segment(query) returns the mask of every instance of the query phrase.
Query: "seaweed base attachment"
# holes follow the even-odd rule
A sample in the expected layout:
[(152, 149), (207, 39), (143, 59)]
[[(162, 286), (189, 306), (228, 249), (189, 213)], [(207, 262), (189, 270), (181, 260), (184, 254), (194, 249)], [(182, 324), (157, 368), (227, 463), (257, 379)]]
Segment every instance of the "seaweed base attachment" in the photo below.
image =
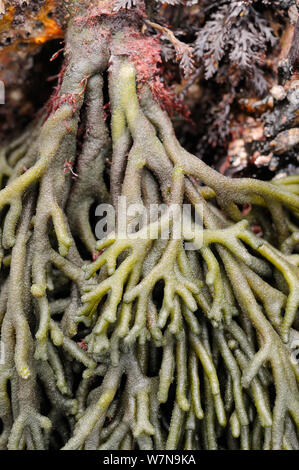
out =
[[(83, 1), (80, 10), (74, 2), (67, 34), (65, 58), (66, 63), (59, 94), (49, 113), (14, 142), (2, 149), (0, 154), (1, 264), (0, 325), (6, 360), (0, 366), (0, 449), (144, 449), (298, 449), (299, 407), (298, 381), (299, 371), (292, 354), (293, 344), (298, 341), (299, 271), (298, 241), (299, 176), (268, 182), (245, 178), (228, 179), (184, 149), (176, 138), (171, 120), (158, 99), (151, 81), (144, 81), (145, 73), (155, 73), (149, 57), (156, 57), (151, 37), (142, 32), (143, 8), (119, 9), (86, 6)], [(164, 204), (166, 211), (155, 220), (139, 225), (133, 236), (116, 231), (96, 242), (91, 211), (95, 204), (112, 202), (116, 211), (119, 197), (150, 211), (151, 205)], [(193, 207), (192, 225), (184, 224), (180, 237), (176, 237), (173, 223), (169, 223), (168, 238), (161, 236), (173, 204), (181, 209), (186, 202)], [(243, 204), (250, 204), (268, 229), (261, 238), (254, 234), (252, 217), (241, 212)], [(85, 119), (86, 132), (81, 150), (77, 150), (78, 124), (83, 115)], [(148, 52), (148, 57), (131, 50), (130, 35)], [(111, 160), (108, 189), (105, 162)], [(104, 115), (109, 100), (111, 108), (111, 120)], [(136, 221), (129, 215), (127, 222), (133, 226)], [(119, 225), (122, 214), (116, 214)], [(185, 248), (192, 242), (193, 250)]]

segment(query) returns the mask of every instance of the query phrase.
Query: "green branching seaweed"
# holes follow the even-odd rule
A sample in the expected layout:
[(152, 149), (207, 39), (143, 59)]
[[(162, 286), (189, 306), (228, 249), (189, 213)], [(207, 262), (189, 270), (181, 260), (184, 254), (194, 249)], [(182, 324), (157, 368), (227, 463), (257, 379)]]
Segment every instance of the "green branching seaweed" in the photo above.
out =
[[(5, 449), (215, 449), (219, 448), (264, 449), (298, 449), (299, 408), (298, 367), (292, 359), (292, 344), (297, 333), (299, 297), (299, 226), (299, 176), (267, 182), (245, 178), (228, 179), (182, 148), (175, 136), (171, 120), (154, 97), (151, 87), (138, 79), (138, 66), (126, 51), (124, 37), (134, 27), (138, 33), (142, 22), (133, 9), (96, 15), (92, 21), (87, 7), (83, 16), (72, 15), (67, 33), (66, 66), (59, 97), (59, 105), (0, 152), (1, 263), (0, 326), (5, 359), (0, 366), (0, 448)], [(126, 198), (127, 204), (139, 204), (149, 212), (151, 204), (165, 204), (165, 212), (128, 233), (119, 229), (96, 242), (90, 212), (95, 203), (112, 201), (116, 210), (119, 196)], [(181, 208), (186, 202), (193, 207), (192, 224), (182, 215), (182, 233), (176, 237), (174, 206)], [(80, 155), (76, 155), (79, 112), (86, 107), (86, 134)], [(271, 231), (258, 238), (251, 229), (253, 221), (266, 219)], [(103, 110), (106, 81), (111, 105), (111, 120), (106, 121)], [(110, 188), (105, 183), (105, 161), (111, 157)], [(252, 204), (252, 210), (248, 217), (242, 214), (242, 204)], [(74, 165), (76, 176), (65, 171), (65, 162)], [(128, 224), (137, 221), (128, 215)]]

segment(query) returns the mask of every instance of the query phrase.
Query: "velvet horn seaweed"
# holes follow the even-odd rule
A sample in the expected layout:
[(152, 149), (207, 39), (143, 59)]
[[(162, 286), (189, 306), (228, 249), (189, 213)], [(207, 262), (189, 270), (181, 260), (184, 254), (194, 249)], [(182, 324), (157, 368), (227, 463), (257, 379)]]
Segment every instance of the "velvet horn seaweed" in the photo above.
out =
[[(292, 355), (292, 344), (298, 340), (299, 270), (299, 174), (267, 182), (248, 178), (227, 178), (184, 149), (176, 138), (170, 117), (158, 100), (150, 79), (143, 79), (153, 66), (147, 58), (130, 51), (129, 37), (148, 51), (152, 46), (152, 38), (144, 33), (144, 11), (134, 2), (121, 8), (118, 2), (74, 2), (68, 4), (70, 17), (66, 32), (65, 60), (60, 89), (54, 105), (16, 139), (2, 148), (0, 153), (1, 265), (0, 326), (5, 360), (0, 363), (0, 449), (218, 449), (297, 449), (299, 420), (298, 365)], [(167, 210), (155, 220), (142, 225), (133, 237), (120, 236), (118, 229), (100, 240), (96, 239), (91, 213), (96, 204), (112, 203), (118, 220), (117, 203), (120, 197), (126, 198), (127, 204), (140, 204), (147, 210), (154, 204), (164, 204)], [(176, 238), (171, 223), (168, 240), (161, 236), (172, 206), (192, 205), (194, 223)], [(266, 228), (262, 237), (253, 232), (251, 218), (240, 209), (249, 203)], [(79, 119), (83, 114), (87, 131), (79, 154), (77, 144)], [(104, 104), (111, 104), (111, 119), (105, 116)], [(111, 161), (107, 185), (106, 160)], [(149, 230), (156, 230), (157, 238), (148, 237)], [(75, 170), (65, 172), (65, 161)], [(185, 247), (192, 242), (192, 251)]]

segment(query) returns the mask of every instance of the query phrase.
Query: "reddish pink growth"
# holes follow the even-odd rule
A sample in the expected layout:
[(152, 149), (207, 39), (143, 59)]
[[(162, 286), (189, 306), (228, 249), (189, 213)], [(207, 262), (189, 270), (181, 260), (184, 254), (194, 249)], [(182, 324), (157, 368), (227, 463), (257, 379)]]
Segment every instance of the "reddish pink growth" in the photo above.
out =
[(64, 104), (69, 104), (72, 108), (74, 114), (77, 110), (77, 98), (82, 96), (85, 92), (88, 82), (89, 76), (83, 78), (79, 84), (83, 89), (78, 93), (68, 93), (60, 95), (63, 79), (64, 74), (66, 70), (67, 65), (65, 61), (62, 67), (61, 71), (58, 76), (58, 81), (57, 85), (54, 89), (54, 93), (53, 94), (46, 105), (47, 111), (45, 120), (47, 120), (50, 115), (54, 113)]
[(46, 107), (47, 111), (45, 120), (47, 120), (54, 110), (57, 110), (59, 106), (57, 106), (57, 105), (59, 98), (62, 85), (63, 79), (67, 66), (67, 62), (65, 61), (62, 66), (61, 70), (57, 77), (58, 77), (58, 82), (54, 90), (53, 94), (50, 98), (46, 105)]
[(92, 256), (92, 260), (95, 261), (96, 261), (96, 260), (105, 250), (106, 249), (101, 249), (103, 250), (93, 252)]
[(260, 225), (259, 224), (255, 224), (252, 226), (252, 230), (255, 235), (260, 237), (263, 236), (263, 231)]
[(70, 128), (66, 120), (64, 120), (65, 125), (67, 132), (70, 132)]
[(255, 151), (252, 156), (251, 159), (250, 163), (251, 162), (253, 165), (255, 162), (255, 160), (262, 154), (258, 151)]
[[(97, 6), (92, 5), (90, 6), (86, 15), (82, 16), (77, 16), (75, 22), (79, 25), (90, 24), (92, 25), (98, 22), (99, 18), (102, 16), (108, 16), (112, 17), (121, 14), (118, 10), (114, 8), (115, 4), (113, 1), (107, 2), (107, 0), (97, 0)], [(126, 14), (130, 14), (135, 17), (144, 18), (146, 17), (145, 6), (144, 2), (138, 2), (138, 6), (131, 10), (126, 10)]]
[(111, 114), (111, 103), (109, 102), (107, 103), (103, 106), (104, 116), (104, 120), (106, 121)]
[(229, 158), (231, 157), (228, 155), (225, 160), (223, 164), (221, 165), (220, 170), (219, 170), (221, 174), (225, 174), (226, 171), (229, 166), (230, 168)]
[(100, 253), (97, 251), (95, 251), (94, 253), (93, 251), (92, 258), (93, 262), (97, 260), (96, 259), (100, 256)]
[(169, 116), (173, 118), (175, 111), (187, 121), (193, 123), (190, 117), (191, 114), (190, 111), (182, 100), (178, 98), (173, 89), (161, 81), (160, 77), (155, 77), (149, 84), (154, 98), (169, 115)]
[(161, 47), (159, 41), (154, 38), (145, 36), (140, 33), (133, 30), (128, 31), (128, 37), (125, 43), (125, 48), (130, 60), (133, 61), (137, 71), (138, 81), (142, 83), (146, 83), (154, 77), (159, 75), (160, 73), (159, 65), (162, 64), (161, 53)]
[(199, 184), (199, 178), (197, 177), (191, 176), (190, 178), (196, 186), (197, 185)]
[(88, 77), (83, 78), (79, 84), (82, 88), (82, 91), (77, 95), (82, 96), (84, 94), (88, 83), (88, 79), (90, 78), (90, 75), (86, 76)]
[(62, 48), (59, 50), (55, 53), (54, 53), (50, 59), (50, 63), (51, 62), (58, 58), (58, 57), (63, 50), (64, 52), (64, 48)]
[(248, 215), (251, 211), (252, 207), (251, 204), (244, 204), (243, 207), (242, 211), (242, 215), (244, 216)]

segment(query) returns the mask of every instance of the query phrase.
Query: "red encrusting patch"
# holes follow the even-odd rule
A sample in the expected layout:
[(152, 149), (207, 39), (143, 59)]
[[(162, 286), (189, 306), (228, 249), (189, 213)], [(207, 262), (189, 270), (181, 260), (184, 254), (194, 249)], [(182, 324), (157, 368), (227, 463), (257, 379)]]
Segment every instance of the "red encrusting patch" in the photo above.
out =
[(101, 249), (103, 250), (93, 252), (92, 257), (93, 262), (97, 260), (97, 259), (105, 250), (106, 249)]
[(110, 102), (106, 103), (103, 107), (104, 117), (105, 122), (111, 115), (111, 103)]
[(69, 160), (65, 162), (64, 167), (64, 173), (67, 174), (71, 173), (72, 174), (72, 178), (74, 179), (78, 177), (78, 174), (74, 172), (73, 167), (74, 163), (70, 160)]
[(244, 204), (242, 210), (242, 214), (243, 216), (247, 216), (251, 211), (252, 209), (252, 205), (250, 204)]
[(85, 351), (89, 350), (88, 349), (88, 345), (83, 341), (85, 340), (80, 340), (82, 341), (78, 341), (77, 344), (79, 347)]
[(60, 98), (61, 100), (60, 93), (61, 89), (64, 75), (67, 67), (67, 63), (65, 60), (61, 68), (60, 72), (57, 77), (58, 79), (57, 85), (54, 88), (52, 95), (48, 101), (45, 106), (47, 111), (46, 115), (45, 120), (46, 121), (50, 115), (58, 109), (60, 105)]
[(72, 108), (73, 113), (75, 113), (77, 109), (77, 98), (81, 96), (85, 92), (88, 82), (89, 76), (82, 79), (82, 80), (79, 84), (83, 89), (78, 93), (72, 93), (60, 94), (64, 76), (67, 66), (67, 62), (65, 61), (58, 76), (58, 82), (56, 86), (52, 95), (46, 104), (47, 114), (46, 112), (45, 122), (50, 115), (54, 113), (64, 104), (69, 104)]

